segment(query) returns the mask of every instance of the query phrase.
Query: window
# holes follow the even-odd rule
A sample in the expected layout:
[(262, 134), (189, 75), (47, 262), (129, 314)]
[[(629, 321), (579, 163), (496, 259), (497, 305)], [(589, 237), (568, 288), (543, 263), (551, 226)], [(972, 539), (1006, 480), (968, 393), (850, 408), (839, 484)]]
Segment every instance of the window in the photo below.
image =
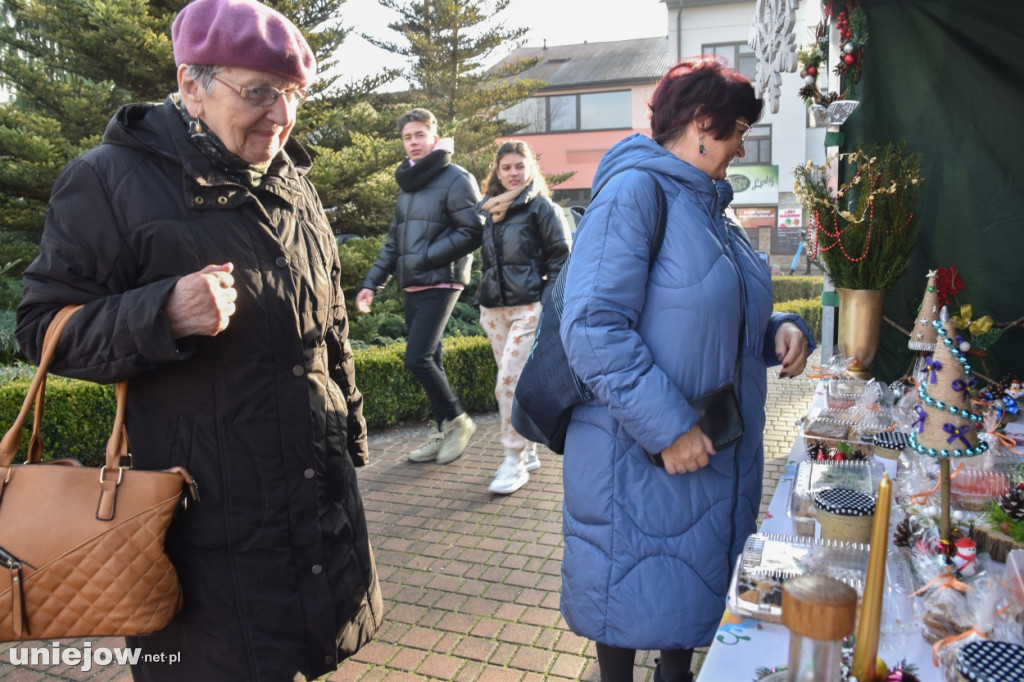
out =
[(576, 96), (572, 95), (564, 95), (547, 97), (548, 109), (548, 131), (568, 131), (576, 129), (577, 125), (577, 105)]
[(745, 153), (744, 157), (735, 159), (732, 163), (738, 165), (771, 165), (771, 125), (760, 125), (752, 128), (744, 148)]
[(522, 134), (533, 133), (544, 133), (546, 128), (546, 103), (544, 98), (529, 98), (504, 111), (501, 116), (504, 120), (525, 125), (518, 132)]
[(630, 90), (543, 96), (531, 98), (504, 111), (500, 117), (506, 120), (525, 124), (518, 134), (587, 130), (628, 129), (632, 127)]
[(718, 45), (702, 45), (702, 54), (710, 54), (724, 58), (733, 68), (749, 79), (754, 81), (757, 59), (752, 48), (746, 43), (731, 43)]
[(630, 93), (626, 91), (591, 93), (580, 95), (580, 122), (579, 129), (584, 130), (595, 130), (631, 127), (630, 106)]

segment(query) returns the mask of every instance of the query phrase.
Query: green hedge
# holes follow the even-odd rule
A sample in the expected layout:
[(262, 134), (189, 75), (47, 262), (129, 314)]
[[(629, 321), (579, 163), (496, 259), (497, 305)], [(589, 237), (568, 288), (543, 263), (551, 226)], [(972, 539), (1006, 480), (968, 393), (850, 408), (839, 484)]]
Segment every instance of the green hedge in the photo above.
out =
[[(364, 414), (370, 427), (390, 426), (406, 420), (425, 418), (430, 415), (429, 404), (421, 386), (404, 367), (405, 344), (400, 343), (382, 348), (373, 347), (354, 350), (358, 385), (364, 396)], [(494, 391), (497, 370), (489, 340), (485, 337), (449, 337), (444, 339), (445, 370), (453, 389), (467, 412), (489, 412), (497, 409)]]
[[(97, 466), (102, 462), (107, 440), (111, 432), (115, 403), (112, 387), (50, 375), (47, 379), (45, 409), (41, 436), (44, 449), (44, 459), (55, 457), (71, 457), (91, 466)], [(0, 386), (0, 422), (6, 431), (13, 423), (22, 406), (31, 379), (16, 379)], [(32, 416), (30, 412), (17, 459), (23, 461), (31, 432)]]
[(822, 293), (824, 277), (820, 276), (780, 276), (772, 278), (773, 290), (773, 301), (777, 304), (782, 302), (805, 299), (819, 299)]
[[(46, 415), (42, 436), (46, 455), (73, 456), (91, 467), (101, 463), (115, 405), (111, 387), (50, 376), (47, 387)], [(354, 350), (358, 384), (364, 395), (364, 414), (371, 428), (388, 427), (405, 421), (425, 419), (430, 415), (429, 404), (421, 387), (404, 367), (404, 343), (396, 343), (386, 347), (371, 347)], [(449, 379), (464, 408), (471, 413), (496, 411), (494, 392), (496, 367), (488, 338), (480, 336), (444, 338), (445, 364)], [(777, 312), (796, 312), (803, 317), (819, 341), (821, 336), (821, 302), (822, 277), (787, 276), (773, 278)], [(13, 422), (30, 382), (26, 379), (14, 379), (0, 386), (0, 423), (6, 428)], [(28, 438), (24, 437), (18, 457), (23, 458)], [(13, 327), (13, 318), (0, 328)], [(0, 354), (6, 347), (0, 341)]]
[(812, 299), (792, 300), (781, 303), (776, 303), (774, 307), (774, 312), (789, 313), (797, 313), (803, 318), (814, 335), (816, 341), (821, 342), (822, 316), (822, 310), (820, 297)]
[[(47, 381), (45, 417), (42, 430), (45, 457), (74, 457), (89, 466), (98, 466), (103, 460), (106, 442), (110, 434), (115, 406), (112, 386), (73, 380), (51, 375)], [(358, 385), (364, 396), (364, 414), (371, 428), (387, 427), (407, 420), (417, 420), (430, 416), (429, 405), (422, 388), (404, 367), (404, 344), (395, 344), (386, 348), (372, 348), (354, 351)], [(492, 412), (497, 409), (494, 391), (497, 370), (489, 341), (486, 337), (453, 337), (444, 339), (446, 373), (464, 408), (471, 413)], [(14, 422), (30, 384), (30, 379), (17, 378), (0, 385), (0, 422), (6, 430)], [(17, 459), (24, 460), (32, 418), (30, 414)]]
[(0, 309), (0, 365), (9, 365), (24, 359), (15, 336), (16, 314), (14, 310), (6, 310)]

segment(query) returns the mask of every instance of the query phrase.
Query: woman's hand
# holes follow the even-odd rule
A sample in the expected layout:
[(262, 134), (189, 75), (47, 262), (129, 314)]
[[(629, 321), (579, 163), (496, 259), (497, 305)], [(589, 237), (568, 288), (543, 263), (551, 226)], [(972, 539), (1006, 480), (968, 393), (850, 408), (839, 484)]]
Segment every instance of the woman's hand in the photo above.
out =
[(209, 265), (199, 271), (187, 275), (178, 280), (166, 301), (163, 311), (169, 320), (173, 338), (177, 339), (194, 335), (215, 336), (227, 328), (230, 318), (235, 312), (236, 291), (232, 274), (233, 264), (228, 263), (221, 265)]
[(356, 307), (357, 311), (363, 314), (368, 314), (371, 309), (371, 305), (374, 298), (374, 291), (368, 288), (364, 288), (359, 291), (356, 297)]
[(806, 366), (808, 345), (807, 340), (798, 326), (791, 322), (784, 322), (779, 327), (775, 336), (775, 347), (777, 356), (782, 364), (782, 368), (778, 377), (795, 377), (801, 374)]
[(709, 456), (715, 454), (712, 442), (702, 431), (696, 423), (688, 432), (682, 435), (671, 445), (660, 453), (667, 473), (672, 474), (695, 472), (709, 464)]

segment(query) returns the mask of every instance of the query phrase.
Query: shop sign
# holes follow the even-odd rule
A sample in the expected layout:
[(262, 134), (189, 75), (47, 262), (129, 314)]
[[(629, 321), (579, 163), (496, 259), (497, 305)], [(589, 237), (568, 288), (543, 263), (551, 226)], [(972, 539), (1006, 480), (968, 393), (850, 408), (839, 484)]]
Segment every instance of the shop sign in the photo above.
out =
[(778, 233), (781, 238), (788, 239), (799, 237), (799, 233), (802, 228), (802, 210), (798, 208), (779, 209), (778, 222)]
[(732, 185), (734, 192), (733, 205), (772, 204), (778, 204), (779, 171), (777, 165), (753, 165), (751, 166), (735, 166), (730, 168), (726, 179)]

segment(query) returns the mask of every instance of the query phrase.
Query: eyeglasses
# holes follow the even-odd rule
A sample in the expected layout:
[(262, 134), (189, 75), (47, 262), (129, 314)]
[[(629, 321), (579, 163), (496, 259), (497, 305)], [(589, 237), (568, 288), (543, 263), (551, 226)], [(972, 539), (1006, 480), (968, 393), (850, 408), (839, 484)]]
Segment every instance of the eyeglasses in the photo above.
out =
[(270, 86), (244, 87), (229, 82), (213, 74), (212, 79), (217, 81), (233, 89), (237, 89), (239, 96), (254, 107), (270, 107), (283, 95), (287, 103), (301, 104), (308, 98), (308, 92), (302, 88), (292, 88), (283, 91)]
[(741, 146), (745, 146), (748, 138), (753, 127), (745, 121), (739, 119), (735, 122), (745, 127), (741, 135)]

